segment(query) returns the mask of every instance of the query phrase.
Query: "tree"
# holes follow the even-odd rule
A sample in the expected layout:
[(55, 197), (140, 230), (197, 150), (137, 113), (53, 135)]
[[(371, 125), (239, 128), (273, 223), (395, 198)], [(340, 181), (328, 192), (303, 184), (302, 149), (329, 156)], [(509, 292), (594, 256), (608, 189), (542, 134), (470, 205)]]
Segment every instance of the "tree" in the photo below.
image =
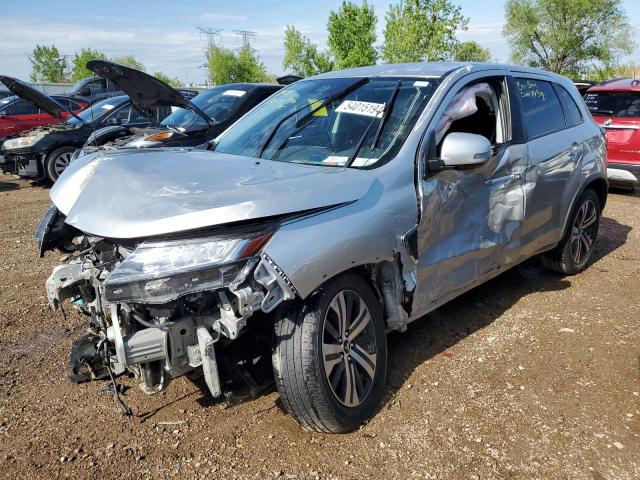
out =
[(237, 82), (259, 82), (264, 81), (267, 77), (265, 66), (260, 60), (256, 52), (247, 44), (237, 52), (218, 46), (212, 46), (208, 52), (207, 58), (208, 62), (210, 80), (216, 85)]
[(465, 41), (467, 42), (462, 42), (457, 46), (454, 57), (455, 61), (468, 62), (486, 62), (490, 61), (491, 57), (490, 51), (488, 49), (484, 48), (474, 41)]
[(94, 73), (85, 68), (88, 61), (96, 59), (103, 60), (107, 60), (107, 57), (103, 53), (89, 49), (81, 49), (80, 53), (76, 53), (73, 59), (73, 66), (71, 74), (71, 80), (75, 82), (88, 76), (94, 75)]
[(57, 48), (53, 45), (49, 47), (42, 45), (36, 45), (30, 58), (32, 65), (32, 71), (30, 75), (31, 81), (64, 82), (64, 61)]
[(384, 43), (382, 47), (382, 57), (385, 62), (392, 63), (443, 60), (450, 58), (454, 55), (458, 42), (456, 38), (456, 31), (467, 29), (468, 19), (462, 15), (461, 8), (452, 4), (450, 0), (401, 0), (399, 4), (391, 5), (386, 15), (386, 24), (384, 32)]
[(112, 58), (113, 62), (133, 68), (141, 71), (145, 71), (145, 68), (143, 64), (135, 59), (135, 57), (131, 55), (121, 56)]
[(577, 75), (607, 65), (615, 64), (621, 56), (633, 50), (632, 32), (631, 27), (621, 5), (621, 0), (508, 0), (506, 6), (506, 21), (503, 33), (511, 45), (511, 57), (513, 62), (527, 65), (569, 75)]
[(353, 3), (344, 1), (337, 12), (331, 11), (328, 22), (328, 48), (336, 60), (336, 67), (340, 69), (371, 65), (376, 64), (377, 54), (374, 44), (377, 38), (375, 32), (377, 20), (373, 7), (364, 0), (361, 7)]
[(330, 71), (334, 69), (335, 65), (328, 52), (320, 52), (316, 45), (292, 26), (287, 26), (285, 33), (284, 47), (285, 51), (285, 55), (283, 61), (283, 68), (290, 70), (295, 74), (304, 77), (311, 76)]
[(154, 77), (171, 86), (175, 88), (176, 87), (181, 87), (183, 84), (178, 78), (174, 77), (172, 78), (166, 75), (161, 72), (155, 72), (153, 75)]

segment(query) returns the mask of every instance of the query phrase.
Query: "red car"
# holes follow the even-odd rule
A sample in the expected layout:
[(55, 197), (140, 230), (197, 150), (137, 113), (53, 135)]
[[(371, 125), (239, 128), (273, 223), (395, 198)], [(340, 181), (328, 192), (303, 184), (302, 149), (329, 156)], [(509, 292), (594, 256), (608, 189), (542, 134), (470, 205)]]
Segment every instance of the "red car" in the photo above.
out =
[[(21, 132), (36, 127), (49, 125), (64, 122), (69, 114), (63, 111), (60, 118), (51, 115), (30, 102), (16, 96), (11, 96), (0, 99), (0, 139), (17, 135)], [(54, 95), (49, 97), (76, 113), (85, 109), (90, 104), (86, 101), (70, 97)]]
[(584, 99), (592, 115), (598, 124), (606, 129), (608, 149), (608, 176), (610, 184), (625, 186), (636, 187), (640, 186), (640, 80), (627, 78), (608, 81), (599, 84), (589, 89), (585, 95)]

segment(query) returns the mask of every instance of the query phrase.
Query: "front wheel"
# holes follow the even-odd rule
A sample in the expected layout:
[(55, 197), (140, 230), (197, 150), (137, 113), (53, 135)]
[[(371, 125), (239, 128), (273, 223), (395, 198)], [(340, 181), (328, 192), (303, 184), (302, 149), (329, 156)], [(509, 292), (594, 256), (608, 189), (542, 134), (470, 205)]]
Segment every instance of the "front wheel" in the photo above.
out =
[(71, 161), (71, 158), (76, 149), (75, 147), (65, 146), (54, 150), (47, 155), (45, 162), (45, 168), (47, 176), (51, 182), (55, 182), (59, 176), (69, 165)]
[(581, 196), (573, 209), (565, 235), (557, 247), (541, 256), (543, 266), (554, 271), (567, 275), (572, 275), (580, 272), (588, 266), (592, 256), (598, 232), (601, 210), (600, 202), (596, 193), (591, 189), (587, 189)]
[(355, 274), (346, 274), (330, 282), (308, 301), (294, 308), (276, 321), (275, 330), (276, 344), (272, 359), (277, 388), (286, 409), (305, 429), (334, 433), (343, 433), (353, 430), (373, 415), (382, 398), (386, 373), (386, 335), (381, 307), (374, 293), (365, 280)]

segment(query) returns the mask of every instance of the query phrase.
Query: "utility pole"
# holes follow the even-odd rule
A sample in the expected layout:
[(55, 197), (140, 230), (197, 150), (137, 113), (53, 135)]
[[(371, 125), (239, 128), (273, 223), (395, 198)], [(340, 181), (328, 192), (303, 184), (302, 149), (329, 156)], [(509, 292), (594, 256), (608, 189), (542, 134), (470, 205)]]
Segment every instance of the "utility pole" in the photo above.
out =
[(246, 48), (246, 47), (250, 46), (250, 39), (256, 36), (256, 32), (252, 31), (242, 30), (234, 30), (234, 33), (236, 33), (236, 36), (242, 38), (242, 48)]

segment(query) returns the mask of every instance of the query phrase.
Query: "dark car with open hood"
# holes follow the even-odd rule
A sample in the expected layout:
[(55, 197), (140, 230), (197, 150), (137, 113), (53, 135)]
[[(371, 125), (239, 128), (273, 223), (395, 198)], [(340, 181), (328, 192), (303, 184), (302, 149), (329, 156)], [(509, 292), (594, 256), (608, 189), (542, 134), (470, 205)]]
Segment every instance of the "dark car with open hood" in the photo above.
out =
[(17, 137), (4, 141), (1, 148), (2, 169), (14, 172), (21, 176), (29, 178), (55, 181), (70, 162), (72, 154), (86, 142), (90, 135), (100, 128), (108, 125), (145, 127), (153, 124), (157, 124), (171, 112), (169, 106), (143, 111), (127, 96), (123, 95), (105, 99), (77, 114), (22, 81), (6, 76), (0, 76), (0, 80), (15, 94), (31, 102), (54, 117), (61, 119), (68, 115), (66, 121), (62, 124), (36, 128), (23, 132)]
[(282, 85), (268, 84), (236, 83), (219, 86), (200, 93), (191, 101), (179, 92), (155, 78), (143, 72), (107, 61), (95, 60), (87, 63), (87, 68), (108, 79), (126, 93), (141, 110), (149, 112), (159, 106), (172, 107), (172, 113), (159, 124), (141, 128), (134, 126), (108, 126), (97, 131), (88, 139), (86, 145), (76, 156), (80, 156), (99, 149), (198, 146), (216, 137), (242, 116), (266, 98), (281, 89)]

